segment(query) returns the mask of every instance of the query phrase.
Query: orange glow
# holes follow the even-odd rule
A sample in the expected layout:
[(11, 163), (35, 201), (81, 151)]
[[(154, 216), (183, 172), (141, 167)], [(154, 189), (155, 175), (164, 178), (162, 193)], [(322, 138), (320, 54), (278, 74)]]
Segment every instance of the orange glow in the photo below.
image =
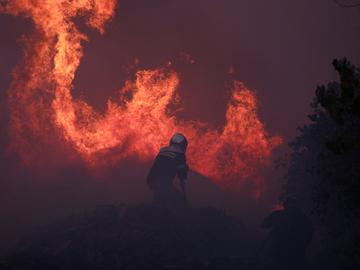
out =
[(80, 16), (86, 18), (88, 26), (96, 29), (104, 34), (104, 26), (114, 15), (116, 0), (10, 0), (0, 12), (16, 15), (21, 15), (31, 19), (35, 29), (24, 41), (25, 45), (24, 60), (15, 68), (13, 82), (9, 94), (9, 102), (11, 110), (11, 126), (12, 148), (18, 152), (25, 163), (30, 164), (40, 156), (45, 146), (52, 144), (51, 136), (59, 138), (65, 148), (73, 149), (90, 167), (113, 165), (128, 157), (136, 157), (140, 160), (148, 160), (153, 158), (161, 146), (166, 145), (173, 132), (183, 132), (190, 141), (188, 158), (191, 168), (223, 186), (234, 186), (248, 178), (259, 179), (257, 168), (268, 163), (273, 149), (281, 143), (281, 137), (269, 137), (257, 115), (257, 101), (254, 93), (239, 82), (234, 82), (232, 96), (227, 108), (225, 126), (219, 130), (210, 129), (205, 123), (180, 121), (168, 109), (168, 105), (176, 97), (179, 80), (177, 72), (164, 69), (137, 71), (136, 81), (128, 81), (120, 91), (117, 100), (108, 100), (105, 112), (97, 112), (82, 99), (75, 100), (72, 95), (73, 81), (83, 55), (82, 42), (87, 40), (86, 36), (79, 31), (73, 19)]
[(282, 203), (278, 203), (273, 207), (273, 211), (280, 211), (285, 209), (283, 204)]

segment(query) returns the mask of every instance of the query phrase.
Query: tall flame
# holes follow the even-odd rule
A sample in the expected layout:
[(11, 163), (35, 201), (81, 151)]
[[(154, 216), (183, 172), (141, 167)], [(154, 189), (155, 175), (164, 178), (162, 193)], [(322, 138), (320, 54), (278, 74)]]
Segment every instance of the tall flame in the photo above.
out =
[(34, 25), (34, 32), (25, 38), (24, 60), (15, 69), (9, 95), (12, 122), (11, 126), (12, 146), (21, 156), (24, 162), (30, 164), (42, 154), (43, 148), (52, 144), (53, 133), (74, 150), (91, 166), (113, 164), (133, 155), (142, 160), (148, 160), (154, 157), (161, 146), (165, 145), (174, 132), (183, 132), (190, 141), (188, 159), (192, 169), (212, 179), (223, 186), (236, 185), (248, 177), (256, 179), (258, 166), (269, 162), (273, 148), (281, 143), (281, 137), (269, 137), (257, 115), (257, 101), (255, 95), (240, 82), (234, 82), (232, 96), (227, 108), (225, 125), (222, 130), (212, 130), (202, 123), (191, 121), (181, 121), (168, 111), (168, 106), (174, 98), (179, 84), (177, 72), (162, 69), (154, 70), (143, 70), (136, 72), (136, 81), (127, 81), (119, 94), (118, 100), (109, 100), (105, 112), (99, 113), (83, 100), (73, 98), (72, 93), (74, 77), (83, 55), (82, 41), (87, 40), (87, 36), (79, 31), (73, 19), (80, 16), (86, 19), (87, 25), (104, 33), (104, 25), (113, 17), (117, 0), (11, 0), (4, 3), (0, 12), (16, 15), (21, 15), (31, 19)]

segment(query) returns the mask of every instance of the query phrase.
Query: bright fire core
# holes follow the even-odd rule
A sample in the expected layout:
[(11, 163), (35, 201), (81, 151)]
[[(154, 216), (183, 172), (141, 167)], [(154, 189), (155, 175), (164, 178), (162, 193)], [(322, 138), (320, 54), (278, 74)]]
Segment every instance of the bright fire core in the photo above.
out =
[(202, 123), (194, 121), (181, 121), (167, 110), (168, 104), (174, 99), (179, 83), (179, 78), (176, 72), (163, 69), (153, 70), (138, 70), (135, 81), (127, 81), (119, 94), (118, 100), (108, 100), (106, 112), (96, 112), (85, 100), (74, 99), (72, 95), (73, 81), (83, 55), (82, 42), (89, 39), (77, 27), (73, 20), (77, 17), (86, 18), (88, 26), (96, 29), (104, 34), (104, 26), (114, 15), (117, 0), (10, 0), (0, 6), (0, 12), (24, 16), (30, 19), (34, 26), (33, 32), (24, 38), (24, 60), (18, 65), (13, 74), (13, 80), (9, 93), (9, 102), (11, 113), (11, 128), (12, 148), (18, 152), (27, 165), (36, 161), (47, 146), (61, 143), (63, 149), (70, 149), (83, 159), (90, 167), (104, 166), (108, 164), (116, 164), (129, 157), (136, 157), (141, 160), (148, 160), (153, 158), (161, 146), (166, 145), (173, 132), (182, 132), (188, 137), (189, 143), (188, 159), (190, 167), (223, 187), (237, 185), (247, 178), (259, 179), (257, 168), (269, 162), (272, 151), (282, 140), (278, 137), (269, 137), (257, 115), (257, 101), (254, 93), (239, 82), (234, 82), (231, 99), (228, 103), (225, 126), (218, 130), (211, 129)]

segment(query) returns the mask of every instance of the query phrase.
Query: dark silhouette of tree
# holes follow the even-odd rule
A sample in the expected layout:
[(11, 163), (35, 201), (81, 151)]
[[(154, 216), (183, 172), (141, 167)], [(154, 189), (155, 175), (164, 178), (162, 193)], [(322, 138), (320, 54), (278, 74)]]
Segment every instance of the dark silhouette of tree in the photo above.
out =
[(311, 105), (313, 112), (309, 115), (310, 123), (300, 128), (300, 134), (290, 145), (292, 150), (288, 166), (288, 171), (284, 188), (283, 201), (287, 197), (292, 196), (297, 198), (305, 211), (312, 216), (313, 221), (317, 226), (323, 240), (321, 255), (317, 255), (317, 260), (327, 269), (359, 269), (360, 263), (360, 70), (352, 65), (347, 59), (333, 61), (333, 65), (340, 77), (340, 82), (332, 82), (325, 86), (317, 87), (315, 97)]

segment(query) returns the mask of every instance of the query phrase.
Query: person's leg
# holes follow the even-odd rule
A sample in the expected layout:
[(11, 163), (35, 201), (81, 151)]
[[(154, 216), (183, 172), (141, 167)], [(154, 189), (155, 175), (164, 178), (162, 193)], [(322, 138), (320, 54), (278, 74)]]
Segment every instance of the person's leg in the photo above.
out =
[(170, 198), (172, 206), (175, 207), (187, 207), (188, 205), (185, 195), (178, 189), (172, 186), (170, 191), (169, 194), (171, 194)]

